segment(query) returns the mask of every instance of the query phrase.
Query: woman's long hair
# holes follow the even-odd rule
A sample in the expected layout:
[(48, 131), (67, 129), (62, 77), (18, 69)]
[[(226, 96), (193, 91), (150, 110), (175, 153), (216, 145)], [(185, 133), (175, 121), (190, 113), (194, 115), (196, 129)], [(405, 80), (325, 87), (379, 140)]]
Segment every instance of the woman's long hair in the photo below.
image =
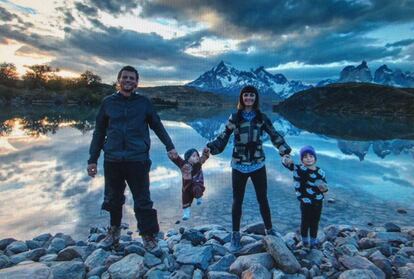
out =
[(253, 110), (259, 111), (259, 96), (258, 91), (255, 87), (251, 85), (246, 85), (248, 86), (243, 87), (240, 92), (237, 107), (238, 110), (244, 110), (245, 106), (244, 102), (243, 101), (243, 94), (248, 92), (250, 93), (254, 93), (256, 96), (255, 101), (253, 105)]

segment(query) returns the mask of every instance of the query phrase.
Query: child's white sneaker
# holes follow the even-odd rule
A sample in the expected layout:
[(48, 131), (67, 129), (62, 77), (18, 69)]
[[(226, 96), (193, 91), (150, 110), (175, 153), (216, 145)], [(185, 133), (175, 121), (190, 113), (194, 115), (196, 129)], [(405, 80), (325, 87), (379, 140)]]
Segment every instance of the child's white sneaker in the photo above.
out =
[(183, 209), (183, 214), (182, 218), (183, 220), (187, 220), (190, 219), (191, 215), (191, 208), (189, 207)]
[(202, 197), (196, 199), (196, 203), (197, 205), (201, 205), (202, 203)]

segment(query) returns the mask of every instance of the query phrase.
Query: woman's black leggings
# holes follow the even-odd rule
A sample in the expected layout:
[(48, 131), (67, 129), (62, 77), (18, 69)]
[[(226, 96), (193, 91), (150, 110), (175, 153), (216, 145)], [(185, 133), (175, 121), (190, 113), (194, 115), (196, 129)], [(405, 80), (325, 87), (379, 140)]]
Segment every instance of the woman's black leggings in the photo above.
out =
[(267, 181), (266, 168), (265, 166), (251, 173), (243, 173), (233, 169), (232, 172), (233, 201), (232, 210), (232, 221), (233, 231), (239, 231), (242, 212), (242, 205), (244, 197), (247, 180), (250, 177), (253, 183), (255, 189), (256, 195), (260, 208), (260, 210), (266, 229), (272, 229), (271, 215), (267, 197)]
[(319, 223), (322, 209), (322, 202), (317, 202), (310, 204), (306, 204), (301, 202), (301, 236), (304, 237), (308, 237), (308, 233), (310, 233), (310, 237), (312, 238), (316, 238), (317, 236)]

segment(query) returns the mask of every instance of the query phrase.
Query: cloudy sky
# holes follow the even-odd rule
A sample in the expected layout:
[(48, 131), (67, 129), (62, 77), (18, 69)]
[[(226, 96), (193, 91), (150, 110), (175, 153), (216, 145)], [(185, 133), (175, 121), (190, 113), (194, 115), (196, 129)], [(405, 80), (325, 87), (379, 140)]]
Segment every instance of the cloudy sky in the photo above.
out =
[(290, 79), (297, 79), (312, 82), (327, 78), (336, 78), (344, 66), (358, 64), (365, 59), (373, 72), (381, 64), (414, 72), (414, 0), (391, 1), (387, 0), (295, 0), (279, 1), (271, 0), (239, 1), (195, 0), (191, 1), (177, 0), (86, 0), (82, 1), (64, 0), (0, 0), (0, 44), (1, 62), (14, 62), (21, 73), (25, 71), (24, 65), (47, 63), (61, 69), (61, 74), (67, 76), (90, 70), (101, 75), (106, 82), (114, 82), (117, 70), (123, 65), (129, 64), (137, 67), (141, 74), (141, 84), (147, 86), (156, 85), (181, 84), (191, 81), (223, 60), (242, 70), (263, 66), (272, 73), (283, 73)]

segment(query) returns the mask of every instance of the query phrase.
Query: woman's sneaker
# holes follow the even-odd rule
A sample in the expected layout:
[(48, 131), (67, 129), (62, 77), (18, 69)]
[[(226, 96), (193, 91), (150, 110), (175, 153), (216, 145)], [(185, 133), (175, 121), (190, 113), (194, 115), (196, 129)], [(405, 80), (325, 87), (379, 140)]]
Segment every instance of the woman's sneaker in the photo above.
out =
[(189, 207), (183, 209), (183, 214), (182, 218), (183, 220), (187, 220), (190, 219), (191, 215), (191, 208)]
[(273, 229), (268, 229), (268, 230), (266, 229), (265, 231), (266, 235), (277, 236), (278, 236), (278, 233), (274, 230), (276, 229), (271, 228)]
[(310, 248), (313, 249), (318, 249), (319, 247), (319, 240), (316, 238), (311, 238), (310, 241)]
[(241, 249), (241, 245), (240, 243), (241, 237), (240, 232), (236, 231), (233, 231), (231, 235), (231, 241), (230, 245), (229, 250), (231, 253), (234, 253), (240, 250)]
[(309, 237), (302, 237), (302, 241), (300, 242), (299, 243), (297, 247), (300, 248), (309, 248), (310, 246), (310, 244)]

